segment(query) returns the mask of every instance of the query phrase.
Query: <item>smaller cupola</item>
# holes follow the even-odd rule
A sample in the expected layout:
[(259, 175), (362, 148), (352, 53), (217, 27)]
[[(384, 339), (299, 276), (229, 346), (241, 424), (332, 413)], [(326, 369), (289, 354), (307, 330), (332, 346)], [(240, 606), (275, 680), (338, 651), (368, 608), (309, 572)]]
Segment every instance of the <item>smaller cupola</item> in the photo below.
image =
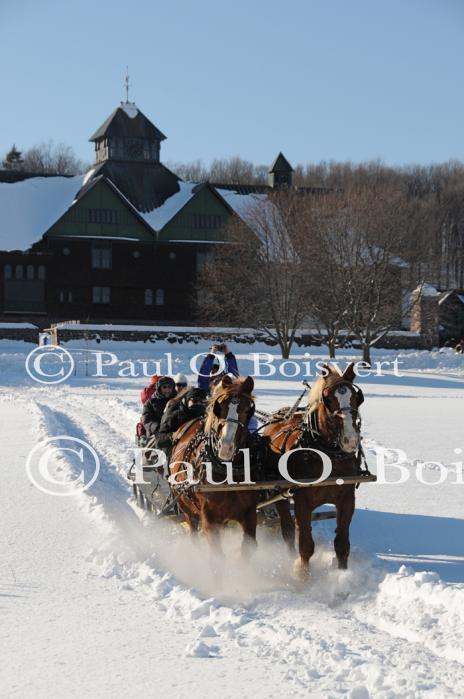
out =
[(280, 151), (279, 153), (268, 171), (268, 183), (271, 188), (290, 188), (292, 185), (293, 169), (288, 161)]

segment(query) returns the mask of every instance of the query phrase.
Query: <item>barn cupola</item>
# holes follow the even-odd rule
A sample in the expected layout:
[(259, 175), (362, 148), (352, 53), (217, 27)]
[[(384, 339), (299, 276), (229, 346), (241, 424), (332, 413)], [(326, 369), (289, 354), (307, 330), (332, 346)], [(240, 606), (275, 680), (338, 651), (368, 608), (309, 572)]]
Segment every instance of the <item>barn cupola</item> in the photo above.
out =
[(268, 172), (268, 183), (271, 188), (290, 188), (292, 185), (292, 178), (294, 170), (281, 152), (280, 152), (272, 164)]
[(121, 103), (116, 109), (92, 136), (88, 141), (95, 142), (96, 162), (97, 166), (108, 161), (139, 162), (158, 164), (160, 160), (160, 142), (166, 139), (165, 135), (140, 111), (134, 103), (126, 101)]

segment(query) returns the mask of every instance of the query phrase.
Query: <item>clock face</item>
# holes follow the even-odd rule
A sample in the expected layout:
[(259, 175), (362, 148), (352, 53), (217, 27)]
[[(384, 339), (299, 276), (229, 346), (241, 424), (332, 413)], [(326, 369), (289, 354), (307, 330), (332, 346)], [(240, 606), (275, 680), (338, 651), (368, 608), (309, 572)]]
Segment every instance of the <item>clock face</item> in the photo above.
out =
[(130, 157), (135, 158), (141, 158), (143, 154), (143, 147), (141, 143), (130, 143), (128, 146), (128, 152)]

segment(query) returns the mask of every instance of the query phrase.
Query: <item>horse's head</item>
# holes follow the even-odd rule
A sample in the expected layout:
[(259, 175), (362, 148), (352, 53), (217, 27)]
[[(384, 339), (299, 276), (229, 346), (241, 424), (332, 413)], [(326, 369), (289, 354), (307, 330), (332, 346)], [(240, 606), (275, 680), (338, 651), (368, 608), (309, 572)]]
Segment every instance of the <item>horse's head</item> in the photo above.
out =
[(208, 410), (208, 416), (205, 427), (206, 432), (211, 431), (214, 435), (218, 458), (222, 461), (231, 461), (239, 449), (245, 447), (248, 429), (248, 423), (254, 412), (255, 406), (252, 394), (254, 383), (251, 377), (233, 380), (228, 376), (224, 376), (215, 388), (211, 397)]
[(352, 362), (342, 375), (333, 367), (329, 365), (324, 365), (325, 376), (320, 378), (317, 383), (318, 396), (317, 405), (320, 412), (321, 429), (325, 425), (330, 436), (343, 452), (350, 453), (357, 452), (360, 442), (361, 421), (359, 415), (359, 407), (364, 400), (362, 390), (352, 382), (355, 378), (354, 365)]

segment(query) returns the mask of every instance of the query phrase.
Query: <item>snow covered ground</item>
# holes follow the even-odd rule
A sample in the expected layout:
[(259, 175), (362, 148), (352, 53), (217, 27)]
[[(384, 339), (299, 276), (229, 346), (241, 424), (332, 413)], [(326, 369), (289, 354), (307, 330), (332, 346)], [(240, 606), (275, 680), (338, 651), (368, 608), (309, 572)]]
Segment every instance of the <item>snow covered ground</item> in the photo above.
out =
[[(139, 410), (139, 391), (146, 382), (143, 376), (120, 376), (121, 364), (111, 364), (96, 378), (95, 350), (115, 353), (119, 361), (145, 362), (172, 354), (173, 370), (189, 374), (190, 355), (207, 350), (205, 345), (105, 343), (67, 344), (75, 363), (69, 379), (56, 385), (34, 382), (25, 370), (25, 359), (32, 346), (3, 340), (0, 344), (0, 413), (2, 426), (0, 564), (0, 695), (7, 697), (125, 697), (283, 697), (463, 697), (464, 688), (464, 483), (457, 484), (463, 439), (464, 358), (449, 352), (374, 352), (374, 361), (400, 360), (398, 376), (389, 364), (385, 375), (358, 379), (364, 391), (363, 430), (371, 470), (377, 470), (376, 449), (384, 447), (393, 460), (397, 449), (405, 452), (404, 471), (409, 477), (405, 484), (369, 484), (357, 490), (357, 509), (351, 529), (352, 552), (348, 572), (332, 568), (333, 520), (314, 524), (317, 541), (310, 582), (301, 586), (291, 575), (292, 562), (276, 533), (261, 528), (255, 559), (245, 564), (239, 556), (240, 536), (233, 528), (225, 533), (226, 564), (220, 589), (212, 578), (205, 542), (192, 547), (182, 527), (137, 517), (129, 503), (131, 490), (125, 478)], [(52, 497), (31, 484), (25, 469), (26, 458), (39, 441), (60, 435), (81, 439), (95, 449), (100, 461), (100, 475), (88, 491), (69, 497)], [(269, 409), (292, 403), (301, 390), (301, 377), (287, 378), (277, 375), (255, 379), (258, 407)], [(52, 461), (52, 473), (64, 484), (82, 472), (88, 480), (93, 464), (64, 453)], [(254, 369), (249, 352), (277, 352), (264, 346), (234, 346), (243, 374)], [(435, 486), (419, 482), (416, 475), (420, 461), (441, 462), (422, 467), (423, 480), (437, 481), (448, 467), (447, 480)], [(397, 480), (401, 470), (386, 466), (386, 480)], [(339, 353), (341, 364), (358, 357), (352, 350)], [(323, 351), (309, 348), (311, 363), (325, 357)], [(303, 349), (291, 357), (303, 367)]]

